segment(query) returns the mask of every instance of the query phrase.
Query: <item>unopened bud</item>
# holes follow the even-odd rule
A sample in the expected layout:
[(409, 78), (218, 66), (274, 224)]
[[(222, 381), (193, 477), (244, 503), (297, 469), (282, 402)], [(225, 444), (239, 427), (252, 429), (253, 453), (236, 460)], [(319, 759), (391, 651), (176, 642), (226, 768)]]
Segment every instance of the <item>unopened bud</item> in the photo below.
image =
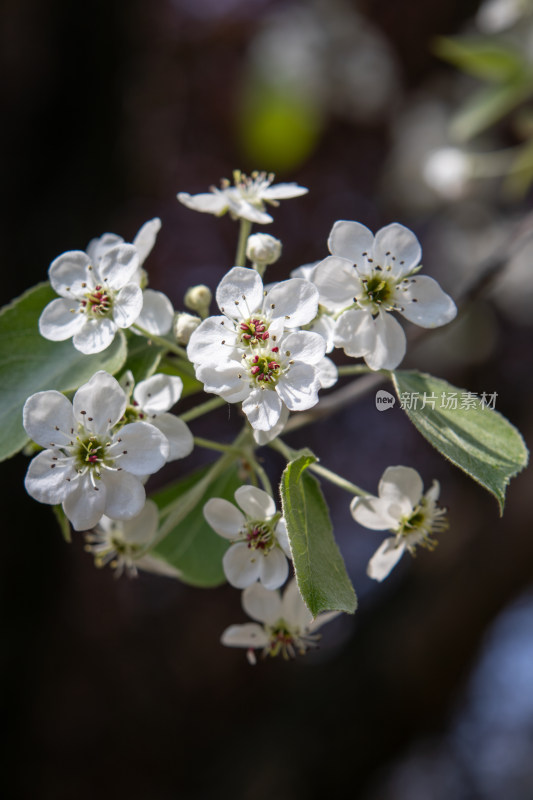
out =
[(174, 325), (174, 331), (177, 342), (181, 345), (187, 345), (193, 332), (194, 332), (201, 322), (201, 318), (184, 312), (182, 312), (177, 314)]
[(268, 234), (262, 233), (252, 234), (248, 239), (246, 251), (247, 258), (255, 264), (267, 265), (275, 263), (281, 255), (282, 245), (280, 240)]
[(199, 285), (188, 288), (184, 298), (185, 305), (190, 309), (198, 313), (202, 318), (206, 318), (209, 314), (209, 307), (211, 302), (212, 296), (211, 290), (205, 285)]

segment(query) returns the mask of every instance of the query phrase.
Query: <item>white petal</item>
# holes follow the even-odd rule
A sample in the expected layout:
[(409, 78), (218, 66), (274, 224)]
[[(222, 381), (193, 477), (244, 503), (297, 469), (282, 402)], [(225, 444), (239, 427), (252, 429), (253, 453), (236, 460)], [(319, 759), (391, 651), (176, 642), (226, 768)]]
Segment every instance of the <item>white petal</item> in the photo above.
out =
[(150, 553), (143, 556), (135, 561), (135, 566), (138, 568), (153, 574), (176, 579), (180, 579), (182, 575), (179, 570), (172, 566), (161, 558), (157, 557)]
[(419, 503), (422, 496), (423, 488), (423, 482), (418, 472), (412, 468), (401, 466), (394, 466), (386, 469), (379, 483), (378, 492), (379, 496), (391, 503), (405, 505), (405, 500), (410, 505), (406, 507), (405, 513), (409, 513)]
[(233, 625), (227, 628), (223, 633), (221, 637), (221, 643), (227, 646), (233, 647), (254, 648), (262, 648), (268, 645), (269, 638), (263, 627), (255, 623), (248, 623), (239, 625)]
[(361, 265), (365, 260), (363, 253), (371, 254), (374, 242), (374, 236), (370, 230), (360, 223), (353, 221), (346, 221), (342, 220), (335, 223), (328, 238), (328, 247), (332, 255), (340, 257), (349, 260), (352, 264)]
[(272, 216), (265, 212), (260, 210), (256, 207), (241, 197), (231, 193), (231, 188), (226, 191), (226, 196), (228, 201), (230, 213), (237, 217), (243, 218), (260, 224), (267, 224), (273, 222)]
[(278, 522), (275, 529), (275, 536), (279, 544), (286, 556), (292, 560), (292, 555), (285, 519), (281, 518)]
[(429, 490), (425, 493), (425, 497), (430, 501), (437, 502), (440, 492), (440, 485), (438, 481), (434, 480)]
[(332, 611), (319, 614), (307, 627), (307, 628), (310, 633), (314, 633), (318, 630), (325, 624), (326, 624), (339, 616), (342, 613), (339, 611)]
[(371, 313), (365, 309), (351, 309), (343, 313), (338, 319), (334, 334), (334, 338), (335, 346), (343, 348), (345, 353), (352, 357), (365, 356), (374, 349), (376, 340), (376, 331)]
[(300, 593), (295, 578), (288, 585), (283, 595), (282, 608), (282, 616), (290, 626), (296, 628), (302, 632), (308, 627), (313, 618), (312, 614), (307, 608)]
[(325, 356), (317, 365), (318, 375), (321, 388), (325, 389), (330, 388), (338, 381), (338, 372), (337, 367), (331, 359)]
[(443, 291), (437, 281), (427, 276), (418, 276), (411, 279), (405, 289), (402, 284), (396, 289), (395, 296), (397, 303), (402, 309), (401, 314), (411, 322), (425, 328), (433, 328), (446, 324), (455, 318), (457, 311), (456, 305), (450, 296)]
[(364, 357), (367, 364), (373, 370), (385, 369), (392, 370), (396, 368), (403, 359), (406, 349), (406, 340), (404, 331), (396, 319), (386, 312), (380, 312), (373, 321), (375, 336), (374, 346), (371, 352), (367, 353)]
[(336, 321), (332, 317), (325, 313), (323, 313), (314, 320), (308, 329), (322, 336), (326, 342), (326, 351), (327, 353), (332, 351), (334, 347), (334, 338), (336, 325)]
[(79, 480), (73, 491), (67, 496), (63, 502), (63, 509), (67, 517), (75, 530), (87, 530), (96, 526), (105, 510), (106, 496), (106, 488), (100, 481), (97, 490), (91, 485), (88, 479), (84, 475), (84, 479)]
[(83, 326), (75, 334), (73, 338), (73, 344), (76, 349), (85, 354), (92, 354), (102, 352), (113, 342), (117, 329), (116, 323), (106, 317), (101, 319), (85, 319)]
[(114, 472), (107, 470), (102, 470), (101, 484), (105, 484), (106, 492), (105, 514), (114, 519), (128, 520), (140, 513), (145, 503), (146, 496), (144, 487), (140, 479), (126, 471)]
[(233, 267), (221, 280), (216, 291), (216, 299), (221, 312), (234, 319), (239, 320), (246, 319), (262, 306), (263, 296), (263, 283), (256, 270), (242, 267)]
[(275, 547), (260, 559), (260, 581), (265, 588), (272, 590), (276, 589), (283, 585), (287, 579), (289, 568), (287, 558), (280, 548)]
[(114, 321), (119, 328), (128, 328), (137, 320), (143, 306), (143, 294), (141, 288), (130, 283), (122, 288), (115, 297), (113, 305), (113, 317)]
[(259, 446), (263, 446), (281, 434), (288, 420), (290, 413), (288, 408), (283, 405), (281, 411), (279, 421), (268, 431), (261, 431), (253, 428), (253, 436), (255, 441)]
[(257, 553), (250, 548), (242, 541), (231, 546), (224, 555), (223, 560), (223, 567), (225, 575), (229, 583), (236, 588), (243, 589), (253, 583), (259, 578), (260, 564), (260, 560), (263, 556)]
[(388, 576), (390, 572), (402, 557), (405, 549), (404, 545), (394, 546), (395, 540), (394, 536), (385, 540), (371, 558), (367, 567), (367, 573), (370, 578), (381, 581)]
[(137, 384), (133, 393), (133, 398), (147, 414), (159, 414), (167, 411), (175, 405), (181, 396), (183, 386), (183, 382), (180, 377), (163, 374), (157, 374)]
[(276, 391), (283, 402), (292, 411), (300, 411), (308, 409), (314, 406), (318, 401), (318, 391), (320, 387), (317, 368), (311, 365), (299, 362), (291, 366), (287, 375), (282, 377), (276, 387)]
[(143, 293), (143, 302), (142, 309), (136, 321), (138, 325), (153, 335), (162, 336), (170, 331), (174, 317), (174, 310), (171, 301), (164, 293), (150, 289), (145, 289)]
[(171, 461), (183, 458), (187, 456), (192, 452), (194, 445), (193, 435), (185, 422), (174, 415), (166, 413), (158, 415), (155, 419), (151, 419), (151, 424), (160, 430), (167, 439), (169, 446), (169, 453), (166, 461)]
[(100, 370), (94, 374), (90, 380), (79, 388), (73, 399), (73, 409), (75, 419), (93, 432), (101, 435), (107, 432), (112, 426), (118, 422), (125, 412), (127, 399), (117, 380), (107, 372)]
[(55, 460), (64, 457), (60, 450), (46, 449), (32, 459), (28, 468), (25, 479), (25, 487), (28, 494), (39, 502), (51, 504), (62, 503), (72, 490), (72, 485), (76, 478), (76, 473), (72, 460), (65, 461)]
[[(318, 364), (323, 358), (325, 354), (326, 344), (324, 339), (320, 334), (307, 331), (299, 331), (288, 335), (279, 343), (280, 350), (290, 359), (303, 362), (307, 364)], [(290, 355), (287, 355), (287, 350)]]
[[(52, 262), (49, 269), (49, 276), (50, 282), (55, 291), (60, 295), (67, 298), (83, 295), (93, 284), (92, 278), (88, 269), (91, 262), (87, 254), (82, 251), (68, 251), (61, 255)], [(85, 284), (88, 286), (81, 286)]]
[(111, 233), (104, 233), (101, 237), (92, 239), (89, 243), (86, 252), (92, 264), (99, 264), (103, 256), (111, 249), (119, 244), (125, 242), (121, 236)]
[(139, 261), (139, 257), (136, 248), (130, 244), (120, 244), (106, 252), (102, 258), (99, 267), (99, 271), (103, 281), (107, 283), (113, 289), (118, 290), (130, 282), (138, 269)]
[(216, 367), (220, 362), (225, 360), (230, 349), (236, 344), (237, 337), (232, 324), (225, 316), (214, 316), (208, 318), (201, 323), (191, 335), (187, 349), (187, 357), (195, 364), (211, 364)]
[(383, 228), (377, 232), (374, 245), (374, 261), (383, 267), (392, 266), (391, 274), (396, 278), (409, 274), (420, 262), (422, 253), (420, 244), (414, 233), (402, 225), (394, 223)]
[(211, 213), (217, 215), (223, 214), (228, 208), (228, 200), (222, 192), (197, 194), (193, 196), (184, 192), (180, 192), (177, 196), (178, 200), (187, 207), (194, 210), (205, 213)]
[[(124, 523), (123, 528), (124, 539), (131, 544), (136, 544), (147, 547), (154, 538), (157, 531), (159, 514), (157, 505), (151, 500), (146, 500), (145, 504), (139, 514)], [(108, 492), (108, 503), (109, 501), (109, 490)]]
[(282, 407), (282, 403), (276, 392), (269, 389), (254, 389), (250, 393), (243, 401), (242, 408), (253, 428), (257, 430), (267, 431), (272, 429), (276, 425), (279, 420)]
[(280, 183), (261, 190), (261, 198), (265, 200), (274, 200), (289, 199), (307, 194), (309, 190), (307, 188), (300, 186), (295, 183)]
[(356, 522), (363, 526), (372, 530), (397, 530), (399, 522), (399, 517), (391, 516), (389, 512), (389, 504), (382, 499), (372, 496), (366, 496), (364, 497), (357, 497), (353, 499), (350, 505), (350, 510), (352, 515)]
[(203, 511), (204, 516), (208, 523), (216, 533), (225, 538), (231, 540), (236, 538), (245, 525), (246, 521), (244, 516), (234, 504), (222, 498), (211, 498), (205, 505)]
[(85, 321), (84, 315), (79, 313), (79, 304), (77, 300), (61, 299), (58, 298), (50, 302), (43, 310), (39, 319), (39, 331), (44, 338), (53, 341), (63, 341), (75, 335), (83, 325)]
[(294, 278), (277, 284), (265, 295), (263, 307), (268, 314), (275, 318), (283, 318), (285, 328), (294, 328), (304, 325), (310, 322), (316, 317), (318, 309), (318, 291), (314, 285), (306, 280)]
[(276, 512), (276, 506), (272, 497), (266, 492), (254, 486), (245, 485), (238, 488), (235, 493), (235, 499), (238, 504), (244, 513), (254, 520), (269, 520)]
[(137, 476), (155, 473), (166, 463), (169, 451), (168, 440), (155, 426), (145, 422), (134, 422), (124, 426), (113, 438), (115, 443), (110, 451), (115, 458), (120, 455), (115, 464)]
[[(246, 398), (250, 391), (248, 384), (244, 374), (240, 372), (241, 367), (239, 362), (229, 362), (228, 367), (221, 369), (216, 369), (211, 366), (198, 367), (196, 371), (196, 376), (204, 385), (204, 390), (208, 393), (214, 393), (223, 397), (226, 401), (231, 403), (238, 402)], [(242, 375), (241, 379), (238, 375)]]
[(283, 616), (282, 611), (282, 602), (279, 592), (266, 589), (261, 583), (253, 583), (243, 591), (241, 599), (243, 608), (252, 619), (269, 624), (274, 624)]
[(133, 241), (133, 246), (137, 249), (139, 261), (139, 266), (141, 266), (153, 248), (158, 233), (161, 227), (161, 221), (158, 217), (148, 221), (140, 228)]
[(313, 281), (319, 292), (319, 303), (331, 311), (339, 311), (353, 304), (353, 300), (360, 288), (360, 283), (352, 263), (346, 259), (334, 256), (326, 258), (317, 265), (313, 275)]
[(73, 431), (78, 429), (73, 416), (72, 403), (62, 394), (54, 390), (50, 390), (31, 395), (26, 401), (23, 410), (23, 425), (29, 437), (38, 444), (46, 448), (57, 446), (68, 445), (71, 441)]

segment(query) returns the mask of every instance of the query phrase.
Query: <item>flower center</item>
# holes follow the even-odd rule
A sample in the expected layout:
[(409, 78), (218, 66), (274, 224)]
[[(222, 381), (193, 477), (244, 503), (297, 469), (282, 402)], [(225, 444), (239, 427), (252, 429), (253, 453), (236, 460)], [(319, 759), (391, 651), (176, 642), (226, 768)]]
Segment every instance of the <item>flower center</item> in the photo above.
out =
[(277, 347), (268, 352), (256, 354), (247, 359), (248, 366), (251, 377), (257, 386), (273, 388), (277, 385), (280, 376), (281, 368), (280, 363), (276, 360), (278, 351)]
[(108, 290), (104, 289), (101, 285), (96, 285), (93, 290), (85, 294), (85, 299), (80, 302), (82, 306), (88, 316), (98, 318), (109, 316), (112, 306), (112, 297)]
[(101, 466), (107, 466), (113, 463), (111, 459), (105, 455), (110, 442), (105, 442), (94, 435), (85, 435), (78, 435), (74, 454), (77, 472), (83, 472), (90, 471), (92, 478), (101, 478)]
[(381, 306), (389, 307), (392, 305), (391, 300), (393, 293), (393, 289), (388, 280), (379, 274), (375, 275), (368, 279), (363, 279), (364, 289), (363, 298), (358, 298), (361, 305), (372, 305), (377, 313)]
[(119, 422), (115, 428), (115, 430), (122, 427), (127, 424), (146, 419), (146, 414), (140, 409), (139, 405), (136, 401), (132, 401), (131, 405), (127, 406), (125, 411)]
[(446, 513), (446, 509), (436, 507), (434, 501), (428, 501), (424, 496), (420, 503), (413, 511), (410, 516), (402, 520), (398, 533), (406, 540), (406, 544), (408, 548), (413, 548), (418, 545), (426, 548), (432, 551), (437, 546), (437, 542), (433, 535), (442, 532), (448, 528), (448, 522), (445, 518)]
[(261, 344), (269, 338), (268, 327), (268, 323), (258, 318), (253, 318), (242, 322), (239, 327), (241, 332), (240, 339), (242, 344), (253, 346), (256, 345)]
[(271, 526), (265, 522), (250, 522), (246, 527), (244, 533), (244, 540), (250, 549), (262, 551), (266, 553), (273, 548), (275, 542), (274, 535)]

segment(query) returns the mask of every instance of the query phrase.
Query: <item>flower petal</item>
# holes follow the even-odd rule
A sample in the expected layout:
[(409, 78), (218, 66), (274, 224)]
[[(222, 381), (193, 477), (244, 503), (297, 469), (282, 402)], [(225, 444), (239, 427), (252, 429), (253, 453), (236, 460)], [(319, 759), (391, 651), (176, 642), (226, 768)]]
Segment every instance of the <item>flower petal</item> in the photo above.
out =
[(104, 254), (114, 247), (125, 242), (121, 236), (111, 233), (104, 233), (101, 237), (92, 239), (89, 243), (86, 251), (91, 263), (98, 265)]
[(399, 516), (392, 516), (389, 512), (389, 504), (384, 500), (380, 498), (372, 496), (367, 496), (363, 497), (357, 497), (353, 499), (350, 505), (350, 510), (352, 515), (356, 522), (363, 526), (372, 530), (396, 530), (399, 525)]
[(217, 191), (212, 193), (202, 193), (194, 195), (190, 195), (189, 193), (181, 192), (177, 194), (177, 199), (188, 208), (204, 213), (211, 213), (217, 215), (222, 215), (228, 208), (228, 201), (225, 195), (221, 192)]
[(254, 648), (262, 648), (268, 645), (269, 638), (263, 627), (256, 623), (245, 623), (245, 624), (229, 626), (223, 633), (221, 637), (221, 643), (227, 646), (233, 647)]
[(446, 324), (455, 318), (457, 311), (456, 305), (450, 296), (443, 291), (437, 281), (428, 276), (418, 276), (409, 280), (407, 285), (400, 284), (395, 293), (398, 304), (402, 309), (400, 313), (411, 322), (425, 328), (433, 328)]
[(119, 328), (128, 328), (137, 320), (143, 306), (143, 294), (140, 288), (132, 283), (128, 283), (122, 288), (115, 297), (113, 305), (113, 317), (114, 321)]
[(405, 546), (402, 544), (395, 546), (395, 537), (388, 537), (380, 546), (370, 560), (367, 567), (367, 573), (370, 578), (381, 581), (388, 576), (391, 571), (401, 558), (405, 550)]
[(328, 238), (328, 247), (332, 255), (346, 259), (356, 266), (360, 265), (365, 262), (366, 253), (371, 254), (374, 242), (374, 235), (367, 227), (358, 222), (341, 220), (335, 223)]
[(79, 313), (79, 304), (77, 300), (59, 298), (50, 302), (43, 310), (39, 319), (39, 332), (45, 338), (52, 341), (63, 341), (75, 335), (83, 325), (85, 321), (85, 316)]
[(234, 496), (236, 501), (244, 513), (254, 520), (269, 520), (276, 512), (276, 506), (272, 497), (265, 491), (256, 487), (248, 485), (244, 485), (237, 489)]
[(278, 522), (275, 529), (275, 536), (280, 546), (287, 557), (292, 560), (292, 555), (285, 519), (281, 518)]
[(407, 275), (420, 263), (422, 253), (420, 244), (414, 233), (399, 223), (393, 223), (378, 231), (375, 238), (373, 257), (375, 262), (384, 269), (388, 266), (392, 266), (391, 275), (397, 278)]
[(326, 341), (320, 334), (307, 331), (299, 331), (287, 335), (278, 345), (288, 358), (308, 364), (317, 364), (324, 358), (326, 347)]
[[(411, 513), (412, 509), (418, 505), (421, 499), (423, 490), (423, 483), (418, 471), (410, 467), (400, 466), (388, 467), (383, 474), (378, 487), (378, 493), (381, 498), (391, 503), (399, 504), (405, 507), (405, 514)], [(406, 500), (409, 505), (406, 505)]]
[(161, 221), (159, 218), (155, 218), (144, 223), (137, 233), (133, 241), (133, 245), (138, 252), (139, 266), (141, 266), (153, 248), (158, 233), (161, 227)]
[(94, 374), (90, 380), (79, 388), (73, 399), (73, 409), (75, 419), (95, 434), (104, 435), (125, 413), (127, 399), (117, 380), (107, 372), (100, 370)]
[(313, 616), (307, 608), (299, 591), (296, 580), (294, 578), (288, 585), (283, 594), (282, 609), (282, 615), (285, 620), (291, 627), (303, 632), (307, 629), (313, 618)]
[(102, 279), (105, 282), (113, 289), (118, 290), (131, 281), (138, 268), (139, 258), (136, 248), (132, 245), (123, 243), (112, 248), (105, 253), (102, 258), (99, 267), (99, 272)]
[(88, 478), (85, 475), (77, 484), (63, 502), (63, 509), (67, 517), (75, 530), (87, 530), (95, 527), (99, 521), (105, 510), (106, 496), (106, 489), (105, 485), (101, 483), (96, 489), (91, 485)]
[(203, 321), (191, 335), (187, 349), (187, 357), (195, 364), (210, 364), (216, 366), (225, 360), (230, 349), (236, 344), (237, 336), (233, 328), (233, 324), (224, 316), (212, 316)]
[(29, 437), (44, 448), (68, 445), (71, 441), (74, 429), (78, 429), (74, 418), (72, 404), (63, 394), (54, 390), (49, 390), (31, 395), (26, 401), (23, 410), (23, 425)]
[(230, 361), (227, 367), (220, 369), (216, 369), (210, 365), (202, 367), (198, 367), (196, 371), (196, 376), (204, 385), (204, 390), (208, 393), (213, 393), (222, 396), (226, 401), (231, 403), (238, 402), (246, 398), (250, 391), (249, 386), (247, 381), (240, 371), (240, 366), (239, 362)]
[(268, 292), (264, 299), (263, 306), (266, 312), (274, 318), (283, 318), (285, 328), (295, 328), (309, 323), (317, 316), (319, 295), (317, 288), (310, 282), (302, 279), (294, 278), (277, 284)]
[(106, 491), (105, 514), (113, 519), (128, 520), (140, 513), (145, 503), (146, 496), (144, 487), (139, 478), (124, 470), (119, 472), (103, 470), (102, 474), (101, 483), (105, 485)]
[(262, 199), (267, 200), (274, 200), (289, 199), (307, 194), (309, 190), (295, 183), (280, 183), (261, 190), (260, 194)]
[(172, 414), (164, 413), (151, 420), (151, 424), (160, 430), (167, 439), (169, 446), (169, 453), (167, 458), (167, 462), (186, 457), (192, 452), (194, 445), (193, 435), (185, 422)]
[(330, 388), (338, 381), (338, 369), (334, 362), (326, 356), (320, 360), (317, 365), (318, 375), (321, 388), (325, 389)]
[(252, 550), (242, 541), (231, 546), (226, 552), (223, 557), (223, 567), (225, 575), (229, 583), (236, 588), (243, 589), (253, 583), (259, 578), (260, 566), (260, 561), (263, 557)]
[(289, 572), (289, 567), (287, 559), (285, 555), (280, 548), (275, 547), (260, 559), (260, 581), (265, 588), (272, 590), (277, 589), (285, 583)]
[[(269, 431), (278, 423), (280, 417), (282, 406), (282, 401), (276, 392), (269, 389), (254, 389), (250, 393), (243, 401), (242, 408), (248, 419), (252, 427), (257, 430)], [(279, 389), (279, 385), (275, 389)]]
[(291, 411), (300, 411), (308, 409), (315, 405), (318, 401), (318, 392), (320, 385), (317, 368), (312, 365), (300, 362), (298, 362), (291, 366), (289, 372), (282, 378), (276, 387), (276, 391), (283, 402)]
[(139, 382), (135, 387), (133, 394), (134, 399), (147, 414), (159, 414), (167, 411), (175, 405), (180, 398), (183, 388), (183, 382), (181, 377), (163, 374), (156, 374), (143, 381)]
[(35, 456), (30, 463), (25, 478), (25, 488), (29, 495), (39, 502), (51, 504), (62, 503), (72, 490), (73, 484), (77, 476), (72, 459), (65, 461), (60, 459), (64, 458), (63, 454), (58, 449), (47, 449)]
[(233, 319), (240, 321), (248, 318), (254, 312), (261, 307), (263, 299), (263, 283), (256, 270), (242, 267), (233, 267), (221, 280), (216, 291), (216, 300), (221, 312)]
[(145, 289), (143, 293), (143, 302), (142, 309), (136, 321), (137, 325), (143, 328), (153, 335), (162, 336), (170, 331), (174, 317), (174, 309), (170, 300), (163, 292), (157, 291), (150, 289)]
[(122, 469), (139, 476), (156, 472), (166, 463), (169, 451), (168, 440), (155, 426), (145, 422), (134, 422), (124, 426), (114, 437), (114, 445), (107, 451), (117, 459), (117, 463)]
[(374, 346), (371, 352), (367, 353), (364, 357), (367, 364), (373, 370), (385, 369), (392, 370), (396, 368), (403, 359), (406, 349), (406, 339), (403, 329), (396, 319), (386, 312), (380, 312), (373, 321), (375, 336)]
[(351, 261), (335, 256), (329, 256), (316, 265), (313, 275), (313, 281), (319, 292), (319, 303), (330, 311), (339, 311), (353, 304), (353, 299), (360, 290), (360, 281)]
[(236, 538), (244, 527), (246, 523), (245, 517), (234, 504), (222, 498), (211, 498), (204, 506), (203, 513), (206, 520), (216, 533), (225, 538), (231, 540)]
[(114, 339), (117, 329), (116, 323), (106, 317), (101, 319), (85, 319), (83, 326), (76, 332), (73, 338), (73, 344), (76, 349), (85, 354), (92, 354), (101, 352), (107, 348)]
[(334, 342), (336, 347), (341, 347), (348, 356), (355, 357), (365, 356), (374, 349), (376, 341), (376, 331), (371, 313), (365, 309), (350, 309), (342, 314), (338, 319), (334, 334)]
[(252, 619), (269, 624), (273, 624), (283, 616), (282, 611), (282, 601), (279, 592), (266, 589), (261, 583), (253, 583), (243, 591), (241, 599), (242, 605), (244, 610)]
[[(123, 532), (124, 538), (128, 543), (146, 546), (153, 540), (157, 531), (159, 514), (157, 506), (154, 501), (147, 499), (140, 513), (125, 522), (123, 526)], [(109, 489), (108, 491), (108, 503), (109, 501)]]
[(49, 268), (49, 277), (51, 285), (56, 292), (63, 297), (68, 298), (81, 296), (90, 288), (94, 285), (91, 274), (88, 268), (91, 262), (87, 254), (82, 251), (67, 251), (55, 259), (51, 264)]

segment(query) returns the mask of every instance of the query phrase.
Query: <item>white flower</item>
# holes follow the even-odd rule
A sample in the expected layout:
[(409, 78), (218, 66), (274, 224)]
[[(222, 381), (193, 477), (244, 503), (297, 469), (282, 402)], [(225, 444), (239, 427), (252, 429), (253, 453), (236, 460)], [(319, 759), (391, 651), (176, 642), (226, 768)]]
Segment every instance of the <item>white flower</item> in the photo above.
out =
[(406, 347), (405, 334), (400, 324), (387, 312), (396, 311), (412, 322), (424, 328), (434, 328), (448, 323), (456, 316), (457, 310), (455, 304), (434, 279), (427, 276), (414, 276), (420, 268), (421, 248), (416, 236), (409, 230), (401, 225), (394, 223), (380, 230), (374, 237), (369, 229), (357, 222), (337, 221), (333, 227), (328, 242), (331, 255), (318, 264), (313, 273), (313, 281), (319, 290), (321, 304), (338, 315), (334, 335), (335, 346), (343, 348), (347, 355), (355, 357), (363, 356), (370, 369), (395, 369), (404, 358)]
[(119, 577), (125, 572), (128, 577), (137, 577), (137, 567), (143, 568), (142, 557), (155, 539), (158, 527), (158, 510), (156, 504), (151, 500), (147, 500), (141, 512), (131, 519), (123, 521), (119, 520), (114, 520), (104, 515), (93, 530), (84, 534), (87, 544), (85, 549), (93, 554), (96, 566), (101, 567), (110, 563), (115, 572), (115, 578)]
[(385, 539), (369, 562), (367, 572), (370, 577), (380, 581), (385, 579), (407, 549), (413, 555), (418, 545), (433, 550), (437, 543), (432, 534), (446, 530), (448, 526), (445, 516), (446, 510), (436, 505), (440, 490), (439, 484), (436, 480), (424, 495), (422, 479), (416, 470), (403, 466), (387, 467), (379, 483), (378, 497), (370, 496), (354, 498), (350, 507), (352, 515), (358, 523), (373, 530), (391, 530), (395, 535)]
[(231, 349), (237, 347), (244, 352), (251, 352), (255, 346), (274, 347), (285, 330), (293, 330), (310, 322), (316, 316), (318, 305), (318, 291), (311, 283), (302, 279), (291, 279), (276, 284), (268, 290), (264, 290), (263, 281), (255, 269), (234, 267), (221, 279), (216, 292), (216, 301), (223, 316), (208, 316), (191, 336), (187, 350), (188, 358), (197, 365), (209, 364), (222, 366), (225, 358)]
[(273, 219), (265, 210), (265, 204), (277, 206), (279, 200), (297, 197), (307, 193), (307, 189), (294, 183), (285, 183), (271, 186), (275, 175), (255, 172), (249, 177), (238, 171), (234, 171), (234, 187), (225, 178), (221, 183), (221, 190), (211, 186), (210, 193), (193, 195), (183, 192), (178, 193), (177, 197), (180, 202), (191, 209), (220, 216), (229, 211), (233, 219), (241, 218), (261, 224), (271, 223)]
[(337, 616), (340, 612), (327, 612), (314, 619), (302, 600), (295, 579), (288, 584), (282, 598), (279, 591), (268, 590), (259, 583), (253, 583), (242, 592), (242, 605), (247, 614), (257, 622), (231, 626), (223, 632), (221, 639), (222, 644), (232, 647), (246, 647), (249, 663), (256, 664), (254, 649), (261, 649), (263, 657), (282, 655), (285, 660), (298, 654), (303, 655), (308, 649), (316, 646), (319, 638), (315, 633), (324, 624)]
[(25, 480), (26, 491), (39, 502), (51, 504), (62, 503), (65, 514), (77, 531), (93, 528), (104, 514), (115, 519), (129, 519), (140, 513), (145, 501), (145, 491), (140, 477), (158, 471), (167, 460), (169, 445), (166, 437), (153, 425), (140, 421), (127, 424), (113, 434), (113, 428), (120, 421), (126, 410), (127, 399), (118, 382), (106, 372), (100, 370), (85, 384), (78, 389), (71, 403), (63, 394), (53, 390), (36, 393), (27, 399), (23, 411), (23, 424), (28, 435), (38, 444), (45, 448), (30, 463)]
[(183, 383), (180, 377), (163, 374), (156, 374), (134, 386), (134, 380), (131, 372), (127, 371), (119, 382), (129, 398), (129, 402), (124, 415), (126, 422), (145, 421), (158, 428), (168, 441), (169, 447), (167, 461), (184, 458), (191, 453), (194, 445), (193, 437), (186, 423), (173, 414), (167, 413), (180, 399), (183, 388)]
[(270, 265), (276, 262), (280, 257), (282, 248), (282, 244), (280, 240), (268, 234), (262, 233), (257, 233), (248, 237), (246, 249), (246, 256), (253, 264)]
[(132, 280), (139, 264), (137, 252), (132, 245), (118, 244), (106, 252), (98, 263), (92, 263), (88, 255), (81, 251), (68, 251), (54, 260), (49, 269), (50, 283), (61, 298), (53, 300), (44, 308), (39, 320), (39, 331), (44, 338), (54, 341), (62, 341), (72, 337), (74, 347), (84, 354), (97, 353), (107, 348), (113, 340), (118, 328), (128, 328), (139, 318), (143, 303), (142, 289)]
[(241, 486), (235, 493), (235, 499), (242, 512), (230, 502), (222, 498), (211, 498), (204, 507), (204, 515), (209, 525), (221, 536), (232, 541), (232, 545), (226, 552), (223, 558), (223, 568), (227, 579), (232, 586), (242, 589), (259, 580), (266, 589), (276, 589), (284, 583), (288, 575), (288, 558), (292, 557), (285, 522), (276, 508), (274, 500), (263, 490), (250, 486)]

